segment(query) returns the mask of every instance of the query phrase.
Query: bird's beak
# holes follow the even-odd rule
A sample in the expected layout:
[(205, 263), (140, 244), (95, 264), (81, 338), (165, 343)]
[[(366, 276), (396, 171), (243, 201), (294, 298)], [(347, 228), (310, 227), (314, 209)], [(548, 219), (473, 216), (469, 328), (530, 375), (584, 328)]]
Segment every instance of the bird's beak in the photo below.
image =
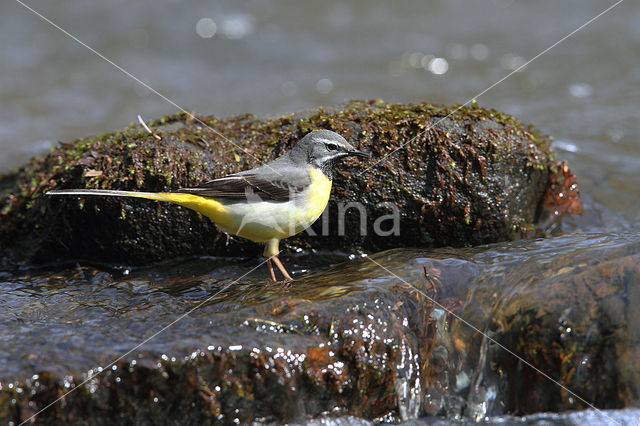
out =
[(360, 151), (356, 149), (357, 150), (350, 151), (346, 153), (348, 157), (349, 156), (354, 156), (366, 158), (368, 159), (371, 158), (371, 155), (367, 153)]

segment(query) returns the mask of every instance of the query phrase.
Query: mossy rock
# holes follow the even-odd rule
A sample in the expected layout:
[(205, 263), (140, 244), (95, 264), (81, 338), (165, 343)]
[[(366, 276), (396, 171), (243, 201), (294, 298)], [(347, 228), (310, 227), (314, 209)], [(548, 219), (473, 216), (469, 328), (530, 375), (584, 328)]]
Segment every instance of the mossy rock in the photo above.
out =
[[(211, 116), (194, 118), (182, 113), (148, 123), (154, 134), (135, 124), (119, 131), (60, 144), (50, 154), (34, 158), (18, 170), (0, 177), (0, 248), (5, 266), (79, 260), (111, 263), (142, 264), (186, 255), (258, 255), (262, 248), (239, 238), (227, 238), (207, 218), (178, 206), (135, 199), (47, 197), (45, 191), (56, 188), (90, 188), (162, 191), (188, 186), (250, 168), (281, 155), (310, 130), (324, 128), (338, 132), (359, 148), (373, 154), (373, 160), (351, 159), (344, 161), (336, 174), (326, 220), (319, 220), (312, 228), (314, 236), (306, 232), (287, 240), (288, 248), (377, 251), (393, 247), (470, 246), (530, 236), (544, 209), (562, 213), (570, 210), (555, 207), (567, 197), (567, 182), (573, 182), (571, 172), (559, 170), (550, 149), (550, 139), (510, 116), (474, 105), (445, 107), (423, 103), (410, 105), (387, 104), (381, 101), (353, 101), (345, 105), (271, 118), (259, 118), (247, 114), (223, 119)], [(399, 216), (397, 234), (375, 232), (376, 220), (397, 211)], [(342, 227), (337, 216), (349, 202), (360, 202), (367, 219), (363, 226), (356, 208), (347, 209)], [(387, 218), (377, 226), (388, 232), (394, 222)], [(579, 208), (577, 189), (572, 185), (572, 207)]]

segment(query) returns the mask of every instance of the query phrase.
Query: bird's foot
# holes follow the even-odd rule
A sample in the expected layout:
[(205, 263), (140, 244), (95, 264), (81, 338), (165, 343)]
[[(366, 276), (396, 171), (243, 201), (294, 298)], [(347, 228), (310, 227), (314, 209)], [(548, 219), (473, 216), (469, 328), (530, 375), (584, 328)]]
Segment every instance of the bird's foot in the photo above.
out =
[(283, 275), (286, 282), (287, 281), (293, 281), (293, 279), (289, 274), (282, 263), (278, 258), (277, 256), (273, 256), (272, 259)]
[(276, 278), (272, 263), (275, 263), (278, 268), (284, 277), (281, 283), (288, 283), (289, 286), (294, 280), (289, 274), (282, 263), (277, 256), (273, 256), (267, 259), (267, 265), (269, 270), (270, 276), (273, 282), (279, 282)]

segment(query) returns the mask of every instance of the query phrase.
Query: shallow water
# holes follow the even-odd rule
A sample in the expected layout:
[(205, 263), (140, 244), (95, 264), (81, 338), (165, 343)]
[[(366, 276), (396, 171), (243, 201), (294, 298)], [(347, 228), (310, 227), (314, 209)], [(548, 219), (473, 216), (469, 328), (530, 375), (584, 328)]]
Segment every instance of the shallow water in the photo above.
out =
[[(82, 2), (74, 0), (64, 6), (32, 3), (34, 8), (180, 105), (196, 112), (223, 116), (240, 113), (269, 115), (342, 102), (352, 98), (380, 98), (393, 102), (427, 101), (450, 104), (468, 101), (603, 10), (613, 1), (519, 2), (508, 0), (461, 1), (329, 2), (300, 5), (294, 1), (219, 2), (168, 0), (134, 2)], [(508, 112), (554, 136), (558, 159), (567, 159), (581, 186), (585, 215), (564, 219), (554, 238), (459, 250), (446, 249), (425, 253), (404, 252), (376, 257), (403, 277), (405, 273), (418, 280), (417, 266), (428, 264), (441, 270), (445, 297), (462, 299), (471, 308), (472, 294), (498, 284), (506, 297), (524, 292), (536, 273), (624, 258), (636, 252), (639, 241), (636, 229), (640, 216), (640, 69), (638, 61), (640, 7), (627, 0), (477, 99), (479, 104)], [(210, 316), (233, 324), (236, 313), (281, 297), (287, 290), (269, 284), (263, 267), (237, 283), (233, 281), (258, 263), (253, 259), (183, 259), (146, 268), (108, 267), (50, 267), (16, 276), (0, 273), (0, 340), (7, 350), (0, 353), (0, 377), (27, 377), (44, 367), (65, 376), (70, 370), (89, 369), (113, 355), (124, 352), (223, 288), (199, 314), (189, 316), (144, 346), (149, 351), (185, 352), (207, 344), (199, 330), (210, 327)], [(9, 170), (60, 141), (117, 129), (141, 116), (150, 119), (177, 109), (55, 29), (13, 0), (0, 5), (0, 37), (3, 41), (0, 74), (0, 171)], [(300, 288), (301, 297), (336, 297), (374, 285), (387, 286), (397, 281), (365, 259), (349, 259), (347, 254), (320, 254), (289, 258), (298, 274), (326, 272), (330, 265), (345, 262), (361, 274), (355, 265), (367, 265), (365, 276), (337, 275), (348, 287)], [(597, 418), (554, 420), (541, 417), (526, 424), (599, 424)], [(476, 320), (486, 321), (490, 314), (462, 310)], [(212, 18), (217, 32), (212, 38), (201, 37), (213, 27), (202, 18)], [(493, 417), (492, 423), (517, 423), (521, 420)]]

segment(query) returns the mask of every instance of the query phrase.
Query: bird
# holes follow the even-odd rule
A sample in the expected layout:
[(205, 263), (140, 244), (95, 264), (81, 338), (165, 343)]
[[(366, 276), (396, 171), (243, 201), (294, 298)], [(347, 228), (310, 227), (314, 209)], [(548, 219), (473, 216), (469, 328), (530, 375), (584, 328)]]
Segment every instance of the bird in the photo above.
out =
[(133, 197), (174, 203), (196, 211), (207, 217), (222, 231), (265, 245), (263, 253), (269, 270), (270, 277), (275, 283), (276, 279), (272, 262), (277, 266), (286, 281), (293, 280), (278, 257), (280, 240), (293, 236), (310, 227), (322, 214), (329, 201), (335, 167), (340, 159), (351, 156), (356, 157), (370, 158), (370, 155), (355, 148), (342, 136), (332, 131), (323, 129), (309, 132), (296, 143), (293, 148), (274, 160), (255, 168), (208, 181), (194, 187), (181, 188), (167, 192), (147, 192), (93, 189), (59, 189), (46, 192), (50, 196), (72, 195), (81, 196), (108, 196)]

